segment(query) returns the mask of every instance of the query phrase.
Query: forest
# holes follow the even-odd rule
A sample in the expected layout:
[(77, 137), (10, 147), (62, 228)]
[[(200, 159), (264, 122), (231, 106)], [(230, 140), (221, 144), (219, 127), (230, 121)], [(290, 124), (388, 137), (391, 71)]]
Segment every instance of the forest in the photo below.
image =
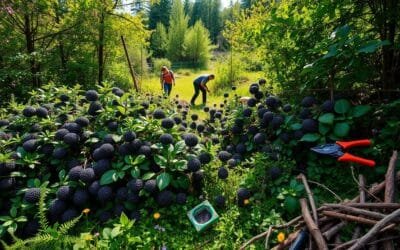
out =
[(341, 249), (400, 249), (400, 162), (398, 156), (400, 137), (400, 0), (323, 0), (317, 1), (273, 0), (1, 0), (0, 8), (0, 247), (6, 249)]

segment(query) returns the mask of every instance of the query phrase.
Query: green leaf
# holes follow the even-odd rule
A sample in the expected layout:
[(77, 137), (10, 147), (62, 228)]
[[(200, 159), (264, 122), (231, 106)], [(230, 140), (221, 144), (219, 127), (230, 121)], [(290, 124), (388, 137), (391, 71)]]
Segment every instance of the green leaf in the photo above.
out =
[(121, 232), (120, 227), (114, 227), (111, 232), (110, 236), (113, 238), (114, 238), (120, 234)]
[(139, 178), (140, 176), (140, 169), (137, 167), (133, 167), (135, 168), (130, 171), (132, 172), (130, 172), (132, 177), (135, 178)]
[(135, 159), (133, 163), (131, 164), (135, 165), (135, 166), (140, 164), (145, 161), (146, 157), (143, 155), (138, 155)]
[(352, 113), (354, 117), (360, 117), (366, 114), (371, 110), (371, 106), (367, 105), (358, 105), (353, 108)]
[(319, 133), (323, 135), (326, 135), (329, 131), (331, 127), (325, 124), (321, 123), (319, 123)]
[(180, 161), (176, 161), (174, 164), (174, 168), (181, 171), (185, 170), (186, 168), (187, 161), (185, 160), (178, 160)]
[(303, 136), (300, 141), (313, 142), (314, 142), (320, 139), (320, 135), (315, 133), (308, 133), (304, 135)]
[(287, 196), (289, 197), (285, 197), (284, 204), (285, 209), (290, 213), (292, 213), (296, 212), (296, 209), (297, 211), (299, 205), (298, 204), (298, 200), (291, 196)]
[(302, 124), (298, 123), (295, 123), (290, 126), (292, 130), (298, 130), (302, 128)]
[(335, 124), (334, 129), (334, 134), (339, 137), (344, 137), (348, 135), (350, 128), (349, 124), (345, 122), (343, 122)]
[(367, 42), (359, 49), (358, 50), (359, 53), (371, 53), (375, 52), (375, 51), (383, 46), (390, 45), (391, 43), (387, 40), (382, 41), (380, 40), (371, 40)]
[(155, 173), (149, 172), (145, 174), (144, 174), (142, 178), (144, 180), (148, 180), (152, 178), (154, 175), (155, 177)]
[(165, 168), (167, 164), (167, 159), (164, 157), (160, 155), (155, 155), (154, 157), (155, 163), (161, 167), (164, 167)]
[(326, 124), (333, 124), (334, 120), (334, 114), (330, 113), (326, 113), (322, 115), (318, 118), (319, 123), (320, 122)]
[(340, 113), (338, 114), (343, 114), (347, 113), (350, 109), (351, 105), (350, 102), (344, 99), (339, 99), (341, 100), (336, 101), (334, 107), (335, 112)]
[(185, 143), (182, 139), (181, 141), (179, 141), (175, 144), (174, 149), (175, 147), (175, 153), (177, 154), (182, 152), (185, 148)]
[(126, 216), (124, 212), (122, 212), (120, 216), (120, 224), (125, 225), (129, 224), (129, 220), (127, 216)]
[(171, 180), (171, 176), (167, 173), (163, 173), (158, 176), (157, 175), (156, 182), (157, 180), (157, 185), (160, 191), (161, 191), (166, 188), (169, 184)]
[(106, 185), (114, 182), (117, 180), (117, 172), (114, 170), (109, 170), (103, 174), (100, 180), (100, 184), (102, 185)]

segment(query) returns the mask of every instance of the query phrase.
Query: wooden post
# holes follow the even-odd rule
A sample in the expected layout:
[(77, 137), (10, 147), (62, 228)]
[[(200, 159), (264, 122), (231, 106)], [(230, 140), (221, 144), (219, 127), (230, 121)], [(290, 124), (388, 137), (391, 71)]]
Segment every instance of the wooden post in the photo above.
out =
[(139, 92), (137, 84), (137, 81), (135, 77), (133, 69), (131, 65), (130, 59), (128, 54), (125, 42), (123, 37), (121, 34), (121, 40), (124, 48), (125, 54), (127, 59), (130, 72), (131, 75), (133, 80), (134, 85), (136, 92)]

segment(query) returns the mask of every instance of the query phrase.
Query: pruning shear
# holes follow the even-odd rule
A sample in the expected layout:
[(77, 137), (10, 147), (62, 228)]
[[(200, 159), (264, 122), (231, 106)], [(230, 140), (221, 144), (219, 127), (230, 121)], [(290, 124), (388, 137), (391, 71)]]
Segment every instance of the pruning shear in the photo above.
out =
[(357, 140), (345, 142), (343, 141), (336, 141), (336, 143), (322, 145), (311, 148), (311, 150), (317, 153), (327, 155), (338, 158), (338, 162), (354, 162), (363, 165), (371, 167), (375, 167), (375, 161), (355, 156), (349, 153), (344, 152), (341, 150), (346, 150), (353, 147), (362, 146), (369, 146), (373, 143), (368, 139), (364, 139), (362, 140)]

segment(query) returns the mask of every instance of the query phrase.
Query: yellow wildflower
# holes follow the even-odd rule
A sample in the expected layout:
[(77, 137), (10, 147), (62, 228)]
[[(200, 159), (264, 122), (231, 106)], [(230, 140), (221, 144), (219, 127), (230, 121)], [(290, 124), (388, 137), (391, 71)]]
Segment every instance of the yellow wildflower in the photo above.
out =
[(248, 205), (250, 202), (250, 200), (248, 199), (246, 199), (243, 201), (244, 205)]
[(91, 234), (87, 234), (84, 236), (84, 240), (89, 241), (91, 241), (93, 238)]
[(90, 209), (89, 208), (86, 208), (81, 212), (86, 215), (90, 212)]
[(285, 233), (283, 232), (279, 232), (277, 236), (277, 239), (279, 243), (282, 243), (285, 239)]
[(161, 214), (157, 212), (153, 214), (153, 218), (157, 220), (159, 219), (161, 215), (159, 215)]

